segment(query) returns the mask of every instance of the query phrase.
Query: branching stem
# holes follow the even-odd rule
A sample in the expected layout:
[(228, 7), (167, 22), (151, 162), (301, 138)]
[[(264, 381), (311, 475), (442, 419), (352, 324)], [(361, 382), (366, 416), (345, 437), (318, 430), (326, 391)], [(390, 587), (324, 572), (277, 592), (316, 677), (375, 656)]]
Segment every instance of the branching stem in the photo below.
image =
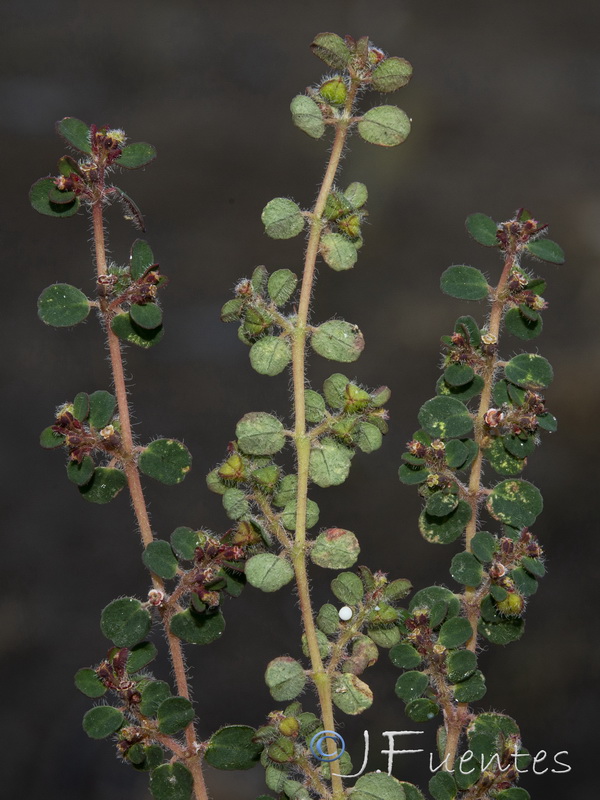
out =
[[(118, 338), (110, 327), (111, 315), (100, 302), (100, 308), (103, 313), (109, 349), (111, 367), (121, 429), (122, 447), (125, 456), (123, 464), (135, 515), (144, 548), (154, 540), (139, 473), (134, 456), (135, 450), (132, 433), (121, 347)], [(169, 624), (173, 609), (166, 609), (162, 616), (162, 620), (169, 648), (171, 662), (173, 667), (178, 695), (190, 699), (184, 656), (180, 639), (171, 634)], [(107, 266), (102, 201), (104, 185), (102, 175), (99, 198), (92, 203), (92, 215), (96, 266), (98, 278), (107, 274)], [(188, 754), (186, 763), (194, 777), (194, 800), (208, 800), (208, 796), (198, 752), (199, 747), (193, 722), (188, 725), (185, 731)], [(164, 592), (164, 582), (156, 575), (152, 573), (152, 583), (154, 588)]]

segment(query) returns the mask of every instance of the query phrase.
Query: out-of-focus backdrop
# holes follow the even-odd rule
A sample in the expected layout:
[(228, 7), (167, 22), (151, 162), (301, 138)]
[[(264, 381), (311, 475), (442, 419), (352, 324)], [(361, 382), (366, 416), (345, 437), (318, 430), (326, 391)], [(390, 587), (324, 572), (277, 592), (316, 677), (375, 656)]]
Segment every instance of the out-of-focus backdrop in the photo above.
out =
[[(163, 434), (183, 439), (194, 454), (194, 469), (183, 485), (171, 489), (146, 481), (154, 528), (163, 539), (179, 524), (224, 531), (228, 525), (218, 497), (205, 490), (204, 476), (222, 457), (237, 420), (249, 409), (288, 413), (289, 381), (255, 375), (234, 327), (219, 323), (219, 310), (235, 283), (259, 264), (299, 270), (301, 239), (275, 243), (264, 235), (259, 215), (267, 200), (282, 194), (310, 207), (323, 169), (327, 145), (310, 139), (291, 125), (288, 102), (325, 71), (307, 47), (319, 30), (370, 36), (377, 45), (412, 62), (415, 74), (409, 86), (392, 97), (413, 119), (413, 131), (403, 146), (387, 151), (353, 138), (340, 183), (363, 180), (370, 189), (368, 226), (358, 265), (350, 274), (320, 268), (314, 318), (321, 321), (336, 313), (361, 326), (368, 346), (350, 374), (368, 386), (391, 386), (391, 430), (380, 452), (357, 456), (347, 484), (313, 494), (321, 506), (321, 522), (356, 530), (362, 544), (361, 562), (411, 579), (417, 588), (436, 582), (453, 586), (447, 567), (457, 546), (435, 547), (421, 539), (416, 523), (421, 503), (414, 489), (399, 484), (396, 473), (404, 443), (415, 429), (418, 409), (433, 393), (439, 367), (439, 340), (460, 313), (481, 313), (479, 306), (446, 298), (439, 292), (439, 275), (449, 264), (468, 263), (496, 276), (499, 258), (466, 237), (463, 219), (477, 210), (503, 221), (524, 205), (545, 222), (568, 255), (566, 266), (537, 265), (548, 282), (544, 335), (532, 344), (554, 364), (556, 380), (546, 396), (561, 425), (532, 457), (525, 476), (542, 488), (546, 507), (535, 528), (547, 552), (548, 574), (529, 606), (525, 638), (507, 647), (485, 647), (480, 657), (490, 690), (480, 705), (516, 716), (530, 751), (569, 751), (570, 774), (526, 775), (523, 782), (534, 798), (585, 797), (592, 791), (597, 722), (598, 629), (595, 616), (598, 579), (597, 500), (600, 213), (600, 5), (589, 0), (566, 3), (394, 1), (235, 2), (8, 0), (0, 8), (0, 129), (3, 175), (1, 236), (3, 317), (2, 601), (1, 605), (3, 784), (7, 796), (59, 800), (147, 799), (147, 780), (114, 759), (112, 745), (87, 739), (79, 723), (90, 702), (73, 689), (72, 675), (80, 666), (97, 663), (109, 646), (97, 627), (100, 609), (115, 596), (146, 593), (148, 581), (125, 492), (108, 506), (89, 506), (65, 478), (62, 455), (39, 450), (37, 438), (59, 404), (80, 392), (110, 387), (103, 339), (93, 317), (75, 331), (45, 328), (36, 316), (36, 298), (49, 283), (62, 280), (91, 291), (90, 230), (84, 215), (56, 221), (33, 213), (26, 197), (31, 182), (52, 171), (66, 147), (53, 132), (54, 121), (67, 115), (124, 128), (131, 138), (156, 144), (160, 158), (147, 169), (118, 178), (144, 210), (148, 238), (170, 283), (163, 295), (166, 336), (155, 350), (126, 352), (139, 441)], [(264, 665), (277, 654), (299, 655), (299, 617), (294, 598), (286, 589), (271, 597), (250, 589), (224, 609), (229, 624), (221, 642), (188, 652), (202, 737), (224, 723), (259, 724), (275, 706), (263, 682)], [(401, 745), (427, 752), (398, 758), (393, 774), (425, 785), (434, 727), (409, 722), (392, 690), (397, 673), (385, 655), (366, 677), (377, 698), (369, 714), (344, 720), (342, 732), (360, 764), (363, 729), (371, 731), (372, 769), (385, 769), (383, 730), (427, 729)], [(265, 789), (260, 768), (247, 773), (208, 773), (215, 800), (252, 800)], [(123, 263), (137, 234), (116, 208), (107, 213), (112, 258)], [(313, 356), (310, 367), (314, 387), (339, 367)], [(315, 568), (313, 589), (318, 603), (328, 598), (328, 575)], [(522, 343), (511, 339), (503, 344), (506, 354), (519, 352)]]

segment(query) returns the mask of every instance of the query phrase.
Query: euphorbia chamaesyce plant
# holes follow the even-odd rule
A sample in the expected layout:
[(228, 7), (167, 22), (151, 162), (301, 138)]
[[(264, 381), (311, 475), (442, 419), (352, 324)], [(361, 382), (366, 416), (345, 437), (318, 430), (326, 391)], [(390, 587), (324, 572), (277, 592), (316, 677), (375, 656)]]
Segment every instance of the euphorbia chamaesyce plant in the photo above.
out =
[[(423, 796), (418, 787), (381, 772), (363, 774), (348, 787), (353, 765), (336, 730), (334, 713), (357, 715), (372, 706), (372, 691), (360, 677), (386, 647), (395, 665), (407, 669), (395, 685), (411, 719), (423, 722), (443, 711), (439, 739), (444, 765), (429, 784), (435, 800), (494, 797), (516, 800), (529, 796), (513, 786), (518, 772), (501, 770), (520, 743), (516, 723), (501, 714), (474, 714), (467, 705), (482, 698), (485, 686), (476, 663), (477, 635), (505, 644), (522, 634), (524, 603), (543, 571), (540, 548), (529, 529), (541, 508), (541, 497), (531, 484), (516, 478), (537, 439), (538, 427), (554, 428), (539, 391), (549, 383), (552, 370), (542, 357), (524, 354), (501, 363), (496, 347), (502, 320), (513, 334), (529, 340), (541, 330), (542, 284), (519, 265), (524, 253), (557, 262), (563, 259), (557, 246), (539, 237), (544, 229), (524, 211), (502, 226), (479, 214), (468, 219), (468, 229), (479, 242), (502, 249), (506, 261), (498, 286), (493, 290), (479, 271), (466, 266), (449, 268), (441, 287), (456, 298), (493, 300), (490, 318), (483, 332), (472, 317), (460, 317), (453, 335), (445, 339), (447, 365), (435, 398), (420, 409), (421, 429), (412, 440), (399, 476), (407, 483), (419, 483), (427, 504), (420, 521), (421, 533), (432, 542), (451, 542), (465, 535), (465, 551), (453, 557), (451, 575), (466, 587), (461, 595), (437, 585), (417, 592), (407, 610), (397, 605), (411, 590), (409, 581), (356, 565), (360, 548), (355, 533), (331, 525), (314, 534), (320, 511), (308, 494), (310, 484), (328, 488), (346, 481), (355, 452), (377, 450), (387, 429), (387, 386), (370, 390), (337, 371), (324, 382), (322, 393), (307, 388), (306, 348), (325, 358), (348, 364), (358, 360), (365, 343), (358, 327), (337, 317), (319, 323), (311, 318), (311, 298), (318, 259), (339, 272), (354, 267), (360, 250), (368, 191), (363, 183), (336, 184), (340, 160), (353, 129), (367, 142), (386, 147), (402, 144), (411, 129), (408, 116), (394, 105), (380, 105), (361, 112), (357, 103), (367, 90), (390, 93), (407, 84), (413, 70), (405, 59), (387, 56), (367, 40), (326, 33), (316, 36), (311, 48), (333, 72), (291, 102), (292, 121), (315, 140), (331, 129), (333, 142), (316, 202), (308, 212), (284, 196), (268, 202), (261, 216), (267, 235), (282, 240), (307, 232), (303, 273), (257, 267), (222, 308), (222, 320), (239, 323), (239, 339), (248, 346), (251, 364), (263, 376), (292, 373), (293, 407), (289, 424), (261, 410), (243, 414), (222, 462), (207, 477), (208, 488), (219, 494), (232, 526), (223, 535), (179, 526), (167, 541), (154, 538), (139, 473), (174, 485), (190, 471), (191, 458), (183, 443), (163, 438), (140, 447), (132, 437), (121, 350), (125, 343), (149, 349), (162, 338), (162, 316), (156, 293), (165, 282), (147, 242), (135, 240), (126, 266), (106, 260), (103, 217), (105, 205), (119, 199), (132, 223), (143, 230), (143, 217), (132, 199), (107, 180), (117, 167), (133, 169), (149, 164), (156, 155), (150, 144), (128, 144), (124, 131), (92, 126), (68, 117), (56, 129), (79, 156), (59, 159), (59, 176), (40, 179), (30, 190), (34, 209), (51, 216), (73, 216), (82, 204), (92, 217), (98, 292), (92, 301), (73, 285), (53, 284), (39, 296), (39, 316), (50, 325), (71, 327), (96, 310), (108, 342), (114, 391), (83, 392), (58, 408), (53, 424), (42, 433), (42, 446), (67, 449), (67, 475), (87, 501), (104, 504), (128, 486), (152, 583), (146, 600), (126, 596), (108, 603), (101, 616), (101, 631), (113, 644), (99, 665), (78, 671), (75, 685), (90, 698), (111, 697), (85, 713), (83, 728), (93, 738), (112, 737), (123, 760), (150, 775), (150, 789), (156, 800), (204, 800), (209, 796), (202, 770), (203, 761), (222, 769), (248, 769), (259, 761), (265, 766), (267, 789), (288, 800), (417, 800)], [(304, 663), (283, 655), (266, 664), (265, 680), (277, 705), (257, 728), (227, 724), (202, 743), (197, 738), (181, 643), (208, 644), (224, 634), (223, 598), (240, 594), (246, 583), (268, 593), (294, 583), (302, 616)], [(164, 627), (175, 679), (175, 689), (146, 670), (158, 650), (147, 637), (154, 622)], [(309, 592), (308, 563), (339, 572), (330, 585), (336, 601), (315, 610)], [(453, 769), (466, 734), (471, 752), (488, 756), (491, 763), (461, 778)], [(481, 504), (505, 526), (500, 537), (476, 529)], [(505, 479), (489, 490), (480, 483), (483, 458)], [(286, 446), (294, 451), (295, 469), (287, 475), (275, 459)], [(305, 710), (298, 697), (312, 687), (318, 703)], [(474, 412), (465, 404), (476, 397), (480, 406)]]

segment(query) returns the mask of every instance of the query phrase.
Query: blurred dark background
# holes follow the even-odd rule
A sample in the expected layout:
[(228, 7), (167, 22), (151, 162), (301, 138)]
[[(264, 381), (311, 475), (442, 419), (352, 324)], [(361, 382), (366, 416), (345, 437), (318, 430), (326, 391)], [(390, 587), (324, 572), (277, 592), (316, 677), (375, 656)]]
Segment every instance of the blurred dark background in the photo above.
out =
[[(238, 419), (250, 409), (288, 413), (289, 387), (286, 378), (257, 377), (233, 327), (219, 323), (219, 310), (237, 280), (259, 264), (300, 269), (300, 239), (277, 243), (264, 236), (259, 214), (269, 198), (284, 195), (310, 207), (322, 174), (327, 143), (309, 139), (290, 124), (288, 101), (324, 73), (307, 46), (319, 30), (370, 36), (376, 45), (413, 62), (414, 81), (392, 98), (413, 118), (413, 132), (402, 147), (386, 151), (353, 138), (340, 183), (363, 180), (370, 189), (370, 221), (357, 267), (350, 273), (320, 272), (313, 319), (323, 320), (336, 313), (361, 326), (368, 346), (350, 374), (371, 387), (387, 382), (393, 390), (390, 432), (380, 452), (357, 456), (346, 485), (312, 494), (321, 506), (321, 523), (356, 530), (362, 545), (361, 562), (411, 579), (417, 588), (437, 582), (452, 586), (448, 564), (458, 545), (437, 548), (421, 540), (416, 523), (421, 503), (414, 489), (400, 485), (395, 473), (421, 404), (433, 394), (439, 366), (439, 340), (460, 313), (482, 314), (480, 308), (440, 295), (439, 274), (451, 263), (474, 264), (493, 277), (499, 269), (497, 255), (470, 241), (463, 228), (466, 215), (479, 210), (503, 221), (524, 205), (546, 223), (569, 257), (566, 266), (536, 265), (549, 282), (544, 336), (533, 343), (555, 365), (555, 383), (546, 396), (561, 425), (533, 456), (525, 476), (542, 488), (546, 507), (535, 529), (547, 552), (548, 574), (528, 609), (526, 636), (511, 646), (485, 648), (481, 658), (490, 691), (480, 705), (516, 716), (530, 751), (569, 751), (570, 775), (524, 776), (533, 798), (582, 797), (591, 791), (597, 723), (597, 476), (599, 228), (600, 6), (595, 2), (387, 2), (195, 2), (189, 0), (82, 3), (65, 0), (4, 2), (1, 7), (0, 135), (4, 166), (1, 241), (3, 264), (4, 411), (2, 598), (3, 787), (7, 796), (69, 800), (149, 797), (146, 779), (115, 760), (111, 745), (86, 739), (79, 721), (91, 703), (73, 689), (72, 675), (80, 666), (97, 663), (108, 647), (97, 626), (100, 609), (117, 595), (146, 595), (148, 581), (125, 492), (108, 506), (88, 506), (65, 479), (61, 454), (40, 451), (37, 438), (59, 404), (80, 392), (110, 387), (104, 342), (93, 317), (74, 331), (45, 328), (36, 317), (36, 297), (50, 282), (65, 281), (91, 292), (90, 229), (84, 215), (59, 221), (35, 215), (26, 198), (31, 182), (51, 172), (66, 148), (53, 132), (54, 121), (67, 115), (124, 128), (131, 139), (155, 143), (160, 158), (146, 170), (117, 177), (145, 211), (148, 239), (170, 283), (163, 295), (167, 336), (151, 351), (127, 350), (127, 367), (140, 442), (162, 434), (183, 439), (194, 454), (193, 473), (174, 489), (146, 481), (155, 532), (165, 539), (178, 524), (223, 531), (229, 526), (218, 497), (205, 490), (204, 475), (220, 460)], [(277, 654), (299, 655), (299, 613), (289, 590), (270, 597), (251, 589), (224, 609), (229, 624), (222, 642), (188, 651), (202, 737), (226, 722), (260, 725), (273, 703), (262, 680), (264, 665)], [(385, 767), (383, 730), (428, 729), (400, 746), (433, 749), (433, 728), (408, 721), (392, 692), (397, 673), (384, 655), (366, 678), (376, 691), (376, 703), (367, 715), (343, 720), (343, 731), (359, 765), (363, 729), (371, 731), (373, 769)], [(208, 773), (215, 800), (250, 800), (265, 790), (260, 768), (248, 773)], [(136, 234), (116, 208), (108, 212), (112, 258), (123, 264)], [(427, 755), (399, 760), (394, 775), (427, 784)], [(314, 357), (310, 366), (314, 387), (339, 366)], [(315, 601), (327, 600), (330, 575), (314, 570)], [(504, 353), (520, 352), (522, 343), (507, 338)]]

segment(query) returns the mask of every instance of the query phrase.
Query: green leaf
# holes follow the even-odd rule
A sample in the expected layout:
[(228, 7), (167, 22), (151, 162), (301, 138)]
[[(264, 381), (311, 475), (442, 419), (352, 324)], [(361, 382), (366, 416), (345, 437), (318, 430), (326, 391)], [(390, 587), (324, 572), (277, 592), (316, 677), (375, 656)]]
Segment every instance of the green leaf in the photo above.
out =
[(333, 703), (343, 712), (350, 715), (355, 715), (361, 713), (371, 706), (373, 701), (373, 694), (369, 686), (352, 673), (346, 673), (335, 676), (332, 683), (333, 697)]
[(361, 602), (365, 591), (361, 580), (356, 574), (349, 572), (342, 572), (331, 581), (331, 589), (334, 595), (342, 602), (350, 606), (354, 606)]
[(147, 349), (158, 343), (161, 339), (163, 335), (163, 327), (160, 326), (151, 330), (146, 329), (136, 324), (131, 318), (129, 314), (124, 312), (116, 315), (111, 322), (111, 329), (116, 336), (123, 340), (145, 349)]
[(510, 576), (515, 583), (517, 589), (520, 594), (527, 597), (532, 595), (538, 590), (538, 582), (535, 576), (530, 575), (523, 567), (518, 567), (510, 571)]
[(442, 374), (436, 384), (436, 394), (443, 396), (448, 396), (458, 400), (464, 403), (481, 393), (484, 385), (484, 381), (482, 377), (475, 374), (471, 382), (461, 386), (453, 386), (447, 383)]
[(464, 617), (455, 617), (443, 623), (439, 632), (438, 642), (448, 649), (454, 649), (466, 643), (472, 637), (472, 630), (469, 621)]
[(68, 284), (54, 284), (43, 291), (38, 300), (38, 315), (43, 322), (54, 327), (70, 327), (86, 319), (90, 310), (90, 304), (88, 298), (77, 288)]
[(74, 681), (77, 689), (87, 696), (95, 699), (101, 697), (106, 693), (107, 689), (101, 682), (95, 670), (90, 668), (81, 668), (75, 675)]
[(546, 571), (544, 564), (540, 560), (529, 557), (523, 557), (521, 560), (522, 567), (534, 577), (542, 577), (545, 575)]
[(108, 425), (112, 421), (116, 406), (116, 398), (110, 393), (104, 390), (98, 390), (89, 395), (89, 423), (92, 428), (96, 430), (100, 430)]
[(325, 416), (326, 409), (325, 405), (325, 401), (322, 395), (315, 391), (307, 389), (305, 393), (305, 413), (307, 422), (315, 424), (320, 422)]
[(505, 480), (496, 486), (488, 497), (487, 508), (492, 517), (506, 524), (511, 525), (519, 529), (531, 526), (543, 508), (543, 502), (542, 497), (538, 489), (530, 483), (522, 480)]
[(96, 467), (91, 480), (84, 485), (78, 488), (83, 498), (90, 502), (101, 504), (109, 503), (127, 484), (126, 476), (122, 470), (114, 468)]
[[(295, 500), (286, 504), (281, 515), (281, 520), (285, 528), (290, 531), (296, 530), (296, 513), (297, 505)], [(306, 528), (309, 529), (313, 527), (317, 524), (319, 517), (319, 506), (313, 501), (308, 499), (306, 510)]]
[(408, 83), (412, 75), (412, 67), (410, 63), (402, 58), (393, 57), (381, 60), (372, 73), (371, 78), (371, 86), (375, 91), (387, 93), (395, 91)]
[(326, 635), (330, 636), (337, 632), (340, 622), (337, 608), (331, 604), (327, 603), (320, 607), (316, 620), (317, 626)]
[(346, 388), (351, 381), (346, 376), (340, 373), (334, 373), (324, 381), (323, 388), (324, 393), (327, 404), (333, 409), (342, 409), (346, 401)]
[(427, 722), (434, 718), (439, 713), (440, 709), (436, 703), (426, 698), (419, 698), (409, 702), (405, 708), (405, 714), (412, 720), (416, 722)]
[(265, 681), (270, 691), (273, 698), (277, 701), (285, 701), (292, 700), (298, 696), (303, 690), (306, 682), (306, 677), (302, 665), (297, 661), (289, 657), (279, 657), (271, 661), (267, 666), (265, 674)]
[(421, 408), (418, 416), (419, 422), (426, 432), (433, 437), (446, 438), (454, 438), (463, 436), (471, 432), (473, 427), (473, 420), (466, 406), (455, 398), (439, 396), (427, 401)]
[(90, 129), (85, 123), (78, 119), (71, 117), (66, 117), (56, 123), (56, 132), (60, 135), (71, 145), (85, 154), (91, 154), (90, 135)]
[(475, 672), (477, 665), (477, 658), (475, 654), (469, 650), (455, 650), (448, 653), (446, 663), (448, 674), (448, 680), (452, 683), (458, 683), (467, 679)]
[(152, 771), (150, 778), (150, 791), (155, 800), (188, 800), (192, 797), (193, 783), (193, 777), (189, 770), (181, 763), (176, 762), (171, 764), (167, 763), (161, 765)]
[(368, 773), (360, 777), (351, 791), (351, 796), (352, 800), (409, 800), (409, 795), (405, 793), (403, 786), (397, 779), (380, 771), (379, 773)]
[(460, 334), (474, 347), (479, 347), (481, 343), (481, 334), (478, 323), (476, 321), (471, 315), (465, 315), (457, 318), (454, 328), (455, 332)]
[(514, 306), (507, 311), (504, 319), (504, 323), (507, 331), (523, 340), (530, 340), (540, 335), (543, 328), (543, 322), (540, 314), (536, 312), (532, 312), (536, 315), (533, 319), (525, 316), (519, 307)]
[(557, 429), (557, 419), (553, 415), (548, 412), (546, 412), (537, 416), (537, 420), (539, 427), (550, 432), (555, 432)]
[(363, 183), (357, 182), (352, 182), (344, 191), (344, 196), (352, 206), (355, 209), (359, 209), (367, 202), (368, 196), (368, 192), (367, 188)]
[(357, 360), (365, 346), (364, 338), (358, 327), (342, 320), (330, 320), (317, 327), (312, 334), (311, 341), (312, 348), (321, 356), (328, 359), (348, 363)]
[(355, 441), (357, 447), (364, 453), (370, 453), (380, 448), (383, 442), (383, 435), (379, 428), (370, 423), (362, 422), (357, 426)]
[(391, 648), (389, 655), (391, 662), (397, 667), (403, 669), (412, 669), (420, 665), (422, 661), (422, 656), (413, 646), (407, 643), (400, 643)]
[(527, 244), (525, 248), (530, 254), (544, 261), (556, 264), (563, 264), (565, 261), (565, 256), (561, 247), (556, 243), (547, 239), (538, 239)]
[(39, 441), (42, 448), (47, 449), (55, 449), (63, 445), (66, 439), (65, 435), (56, 433), (50, 425), (41, 432)]
[(153, 161), (156, 157), (156, 149), (150, 144), (143, 142), (136, 142), (124, 147), (120, 156), (116, 159), (115, 163), (119, 166), (129, 169), (136, 169), (144, 166)]
[(138, 466), (141, 472), (167, 485), (175, 485), (183, 481), (191, 467), (191, 456), (185, 445), (178, 441), (171, 439), (159, 439), (150, 443), (141, 453), (138, 460)]
[(424, 796), (418, 788), (412, 784), (404, 781), (399, 781), (405, 793), (406, 800), (425, 800)]
[(367, 142), (382, 146), (390, 147), (398, 145), (405, 141), (410, 132), (411, 126), (410, 120), (406, 113), (395, 106), (385, 105), (372, 108), (358, 121), (358, 131), (361, 137)]
[(452, 560), (450, 569), (450, 573), (454, 580), (469, 587), (475, 587), (479, 586), (483, 578), (483, 570), (480, 562), (471, 552), (463, 552), (455, 555)]
[(84, 421), (88, 416), (90, 411), (89, 398), (88, 394), (84, 392), (79, 392), (75, 397), (73, 403), (73, 416), (80, 421)]
[(445, 460), (448, 467), (452, 469), (460, 468), (466, 461), (469, 454), (467, 446), (461, 441), (457, 439), (452, 439), (446, 443), (445, 452)]
[(488, 296), (489, 287), (485, 276), (478, 269), (468, 266), (460, 265), (447, 268), (441, 277), (440, 286), (441, 290), (446, 294), (455, 298), (467, 300), (479, 300)]
[(521, 388), (535, 390), (546, 388), (552, 382), (553, 376), (553, 371), (551, 366), (545, 358), (535, 354), (523, 353), (510, 360), (505, 366), (504, 371), (507, 379)]
[(286, 239), (291, 238), (299, 234), (304, 229), (304, 218), (300, 209), (297, 204), (286, 198), (275, 198), (269, 202), (262, 212), (261, 218), (268, 236), (275, 239)]
[(103, 634), (119, 648), (124, 647), (130, 648), (146, 638), (151, 626), (151, 618), (149, 612), (143, 608), (139, 600), (131, 597), (116, 599), (102, 610), (100, 626)]
[(428, 784), (429, 790), (435, 800), (453, 800), (457, 794), (457, 787), (454, 777), (448, 771), (440, 771), (433, 775)]
[(94, 473), (95, 466), (91, 457), (86, 455), (79, 464), (77, 461), (70, 460), (67, 465), (67, 478), (78, 486), (85, 486), (91, 479)]
[(311, 98), (305, 95), (298, 95), (291, 100), (290, 109), (294, 125), (311, 137), (317, 139), (321, 138), (325, 130), (325, 125), (321, 111), (317, 103)]
[(144, 716), (151, 717), (155, 716), (160, 705), (164, 700), (171, 696), (171, 691), (169, 685), (163, 681), (150, 679), (149, 682), (140, 685), (141, 697), (141, 701), (139, 709)]
[(400, 481), (407, 485), (416, 485), (425, 482), (430, 473), (428, 469), (408, 464), (403, 464), (399, 467), (398, 474)]
[(31, 186), (29, 194), (29, 199), (32, 206), (38, 213), (53, 217), (69, 217), (75, 214), (78, 210), (80, 206), (80, 200), (76, 197), (69, 202), (54, 202), (50, 197), (55, 197), (56, 185), (53, 178), (42, 178), (37, 181)]
[(487, 215), (480, 213), (475, 213), (467, 217), (466, 224), (467, 231), (475, 241), (485, 246), (492, 247), (500, 245), (497, 236), (498, 226), (496, 222)]
[(173, 634), (184, 641), (193, 644), (199, 644), (203, 645), (211, 643), (221, 636), (225, 628), (225, 621), (220, 611), (199, 613), (190, 608), (173, 616), (170, 623), (170, 629)]
[(350, 531), (339, 528), (331, 528), (318, 535), (310, 552), (310, 557), (313, 563), (324, 568), (335, 569), (347, 569), (355, 564), (360, 552), (359, 542), (355, 534)]
[(522, 434), (524, 437), (513, 435), (507, 435), (503, 437), (504, 446), (508, 452), (518, 458), (522, 459), (530, 455), (535, 449), (535, 438), (532, 436), (527, 436)]
[(500, 792), (495, 795), (495, 800), (531, 800), (531, 796), (526, 790), (520, 787), (511, 787), (511, 788), (504, 790)]
[(245, 453), (251, 455), (271, 455), (282, 449), (285, 443), (284, 429), (282, 424), (275, 416), (262, 412), (249, 412), (236, 425), (236, 435), (240, 449)]
[(458, 495), (451, 492), (437, 491), (428, 498), (425, 509), (428, 516), (440, 517), (444, 517), (451, 513), (458, 506)]
[(356, 246), (346, 236), (336, 233), (327, 233), (322, 236), (320, 242), (320, 252), (325, 262), (335, 271), (344, 271), (352, 268), (356, 262), (358, 257)]
[(408, 671), (400, 675), (395, 684), (395, 692), (398, 697), (406, 702), (409, 702), (418, 698), (425, 692), (429, 684), (428, 676), (424, 673), (417, 671)]
[(250, 507), (244, 491), (239, 489), (231, 488), (227, 488), (222, 497), (223, 506), (229, 518), (234, 520), (238, 520), (246, 516), (250, 512)]
[[(460, 600), (455, 594), (445, 587), (437, 586), (430, 586), (418, 591), (413, 597), (409, 605), (409, 611), (411, 614), (420, 609), (424, 609), (428, 611), (430, 615), (430, 623), (431, 627), (436, 627), (436, 624), (440, 624), (446, 616), (451, 617), (457, 616), (460, 610)], [(436, 623), (433, 612), (440, 603), (444, 604), (445, 608), (442, 618)]]
[(481, 619), (478, 626), (478, 631), (493, 644), (497, 644), (504, 645), (517, 640), (523, 635), (525, 624), (523, 618), (516, 618), (497, 623), (491, 623)]
[(130, 275), (133, 280), (138, 280), (146, 273), (149, 267), (155, 264), (153, 252), (147, 242), (138, 238), (132, 245), (130, 257)]
[(246, 770), (252, 768), (257, 762), (263, 747), (262, 743), (253, 741), (256, 732), (252, 727), (244, 725), (224, 726), (210, 737), (203, 759), (212, 767), (223, 770)]
[(140, 670), (153, 660), (157, 655), (157, 647), (151, 642), (145, 641), (134, 646), (131, 650), (127, 660), (126, 670), (130, 673), (134, 673)]
[(335, 69), (343, 69), (347, 66), (351, 56), (350, 51), (343, 39), (336, 34), (327, 32), (318, 34), (313, 41), (311, 45), (311, 49), (315, 55), (331, 67)]
[(174, 530), (170, 537), (171, 547), (179, 558), (190, 561), (194, 559), (196, 548), (201, 544), (198, 532), (184, 526), (181, 526)]
[(159, 306), (154, 301), (142, 304), (132, 304), (129, 310), (130, 317), (133, 323), (142, 328), (148, 330), (153, 330), (162, 325), (162, 312)]
[(486, 531), (478, 531), (472, 539), (471, 545), (473, 554), (482, 562), (485, 563), (492, 561), (496, 550), (496, 539), (492, 534)]
[(298, 280), (296, 275), (291, 271), (287, 269), (279, 269), (272, 273), (268, 280), (268, 294), (274, 304), (278, 306), (284, 306), (292, 296), (296, 288)]
[(96, 739), (100, 739), (105, 738), (116, 732), (125, 722), (125, 718), (121, 711), (111, 706), (102, 705), (91, 709), (84, 715), (83, 722), (83, 728), (89, 737)]
[(419, 518), (419, 528), (421, 533), (426, 540), (432, 543), (447, 544), (455, 540), (461, 535), (470, 519), (472, 512), (469, 504), (461, 500), (454, 511), (443, 517), (437, 517), (429, 515), (427, 511), (423, 511)]
[(453, 363), (446, 368), (443, 377), (447, 384), (453, 387), (461, 387), (472, 382), (475, 374), (473, 368), (467, 364)]
[(311, 449), (309, 463), (309, 478), (320, 487), (324, 488), (335, 485), (339, 485), (345, 481), (349, 473), (353, 452), (332, 438), (326, 437), (314, 444)]
[(280, 374), (290, 362), (292, 357), (291, 346), (287, 338), (283, 338), (274, 336), (265, 336), (253, 344), (249, 353), (251, 365), (259, 374), (273, 376)]
[(144, 565), (150, 570), (163, 579), (173, 579), (177, 573), (178, 567), (178, 562), (169, 543), (163, 540), (155, 540), (147, 545), (144, 551), (142, 558)]
[(195, 716), (193, 707), (190, 701), (186, 698), (177, 696), (165, 699), (159, 706), (157, 710), (157, 719), (159, 731), (164, 734), (169, 735), (174, 735), (185, 729)]
[(485, 457), (496, 472), (501, 475), (506, 476), (518, 475), (523, 469), (526, 463), (524, 459), (516, 457), (506, 449), (502, 437), (496, 437), (490, 440), (490, 445), (484, 451)]
[(245, 569), (245, 574), (248, 581), (251, 585), (265, 592), (274, 592), (281, 588), (292, 580), (294, 576), (294, 572), (293, 568), (288, 560), (279, 557), (271, 553), (260, 553), (253, 556), (246, 562)]

